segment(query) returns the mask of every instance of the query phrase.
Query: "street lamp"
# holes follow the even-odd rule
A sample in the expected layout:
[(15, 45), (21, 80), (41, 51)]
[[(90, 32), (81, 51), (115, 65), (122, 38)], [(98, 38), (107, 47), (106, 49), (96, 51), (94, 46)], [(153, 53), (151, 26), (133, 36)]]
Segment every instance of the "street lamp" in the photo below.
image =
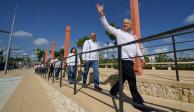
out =
[(8, 47), (6, 59), (4, 71), (5, 74), (7, 74), (7, 66), (10, 52), (10, 48), (12, 39), (12, 35), (15, 22), (15, 18), (17, 7), (17, 5), (16, 5), (14, 14), (13, 18), (11, 31), (10, 34)]

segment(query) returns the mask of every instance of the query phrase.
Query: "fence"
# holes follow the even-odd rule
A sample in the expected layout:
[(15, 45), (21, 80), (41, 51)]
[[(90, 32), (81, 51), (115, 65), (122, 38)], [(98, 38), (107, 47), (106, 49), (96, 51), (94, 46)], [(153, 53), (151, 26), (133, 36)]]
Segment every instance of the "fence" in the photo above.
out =
[[(194, 47), (179, 49), (177, 51), (176, 45), (179, 44), (191, 42), (193, 42), (194, 40), (176, 42), (175, 38), (180, 38), (180, 36), (191, 34), (194, 34), (194, 24), (190, 24), (192, 25), (189, 25), (171, 30), (154, 35), (150, 36), (137, 40), (133, 41), (123, 44), (101, 48), (96, 50), (85, 52), (76, 53), (75, 55), (75, 75), (74, 80), (76, 81), (77, 68), (78, 56), (79, 56), (86, 53), (97, 52), (106, 50), (111, 49), (117, 48), (118, 55), (117, 59), (118, 63), (119, 83), (119, 108), (120, 112), (123, 112), (123, 87), (122, 80), (123, 78), (121, 74), (123, 73), (122, 68), (121, 59), (122, 61), (122, 46), (131, 45), (131, 44), (140, 43), (144, 43), (159, 40), (169, 38), (171, 38), (171, 43), (165, 44), (154, 45), (146, 47), (140, 48), (143, 49), (156, 47), (163, 46), (172, 46), (172, 50), (158, 53), (152, 53), (144, 55), (143, 56), (150, 56), (164, 54), (168, 54), (172, 53), (174, 58), (174, 62), (176, 74), (176, 81), (179, 81), (179, 75), (177, 57), (177, 53), (181, 52), (194, 50)], [(62, 58), (60, 60), (60, 68), (63, 68), (63, 61), (69, 58), (74, 56), (69, 56), (70, 57)], [(60, 87), (62, 87), (62, 82), (63, 74), (62, 70), (64, 69), (61, 69), (60, 76)], [(78, 93), (77, 92), (76, 85), (78, 83), (74, 83), (74, 94)], [(142, 56), (137, 56), (135, 57), (129, 57), (131, 58), (135, 58), (140, 57)], [(54, 73), (53, 76), (53, 84), (54, 82)], [(46, 79), (46, 75), (45, 73), (45, 77)], [(49, 77), (48, 75), (48, 79), (49, 81)], [(65, 68), (64, 71), (65, 73)]]

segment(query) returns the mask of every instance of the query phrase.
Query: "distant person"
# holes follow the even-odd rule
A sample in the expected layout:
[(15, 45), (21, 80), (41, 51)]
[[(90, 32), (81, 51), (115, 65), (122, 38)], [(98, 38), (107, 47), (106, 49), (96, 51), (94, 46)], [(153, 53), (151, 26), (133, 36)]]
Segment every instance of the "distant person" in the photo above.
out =
[(61, 63), (60, 58), (57, 58), (55, 62), (55, 77), (57, 81), (59, 79), (59, 75), (61, 68)]
[[(67, 58), (66, 63), (67, 63), (68, 71), (68, 79), (70, 84), (72, 84), (76, 83), (75, 76), (75, 71), (76, 73), (75, 68), (75, 55), (77, 52), (77, 50), (74, 46), (71, 50), (71, 51), (68, 56), (69, 57), (71, 58)], [(80, 60), (78, 55), (77, 57), (77, 62), (79, 66), (80, 64)], [(70, 57), (71, 56), (73, 57)]]
[[(87, 77), (90, 66), (91, 67), (93, 68), (94, 82), (94, 88), (99, 91), (103, 90), (99, 87), (99, 68), (98, 70), (99, 62), (99, 56), (98, 52), (92, 52), (90, 53), (82, 54), (83, 61), (84, 65), (83, 82), (83, 87), (84, 87), (88, 86), (86, 85), (87, 81)], [(91, 51), (94, 50), (98, 49), (98, 47), (96, 39), (96, 33), (91, 33), (90, 35), (90, 39), (85, 41), (83, 47), (83, 52)]]
[(48, 79), (54, 75), (54, 62), (53, 64), (54, 61), (52, 59), (49, 65), (49, 70)]
[[(133, 102), (136, 104), (140, 105), (144, 105), (143, 103), (144, 101), (137, 89), (135, 72), (134, 71), (133, 67), (134, 63), (134, 58), (130, 58), (133, 57), (138, 56), (142, 56), (141, 49), (140, 51), (139, 45), (135, 44), (130, 44), (132, 45), (127, 45), (122, 47), (122, 61), (123, 83), (127, 80), (129, 85), (130, 91), (133, 98)], [(99, 4), (96, 4), (96, 9), (100, 16), (100, 20), (106, 31), (107, 31), (115, 36), (116, 36), (117, 42), (117, 44), (123, 44), (128, 42), (135, 41), (135, 36), (132, 31), (131, 22), (132, 21), (128, 19), (124, 19), (122, 25), (122, 29), (118, 29), (111, 26), (107, 21), (104, 11), (103, 6)], [(119, 88), (119, 80), (118, 80), (115, 85), (111, 88), (110, 93), (111, 95), (115, 96), (118, 94)], [(144, 59), (145, 58), (141, 57), (142, 64), (144, 63)]]

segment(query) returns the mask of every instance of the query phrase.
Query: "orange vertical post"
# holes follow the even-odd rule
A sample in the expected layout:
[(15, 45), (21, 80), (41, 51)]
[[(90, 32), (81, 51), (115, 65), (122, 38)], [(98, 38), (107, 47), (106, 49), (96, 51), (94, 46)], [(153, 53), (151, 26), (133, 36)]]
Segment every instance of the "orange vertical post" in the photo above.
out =
[(64, 57), (65, 59), (68, 55), (69, 51), (70, 37), (71, 29), (69, 25), (66, 26), (66, 31), (64, 32), (66, 32), (65, 36), (64, 49)]
[[(141, 38), (140, 25), (139, 9), (139, 5), (138, 0), (130, 0), (130, 7), (132, 26), (133, 33), (135, 34), (137, 38), (135, 39), (139, 39)], [(142, 75), (143, 71), (142, 66), (140, 59), (141, 58), (136, 58), (135, 60), (134, 69), (137, 73), (138, 75)], [(141, 45), (139, 44), (138, 44), (139, 46)]]
[(46, 48), (45, 51), (45, 64), (48, 59), (48, 48)]
[(54, 55), (56, 44), (56, 42), (54, 41), (52, 41), (51, 50), (51, 59), (53, 60), (55, 58)]

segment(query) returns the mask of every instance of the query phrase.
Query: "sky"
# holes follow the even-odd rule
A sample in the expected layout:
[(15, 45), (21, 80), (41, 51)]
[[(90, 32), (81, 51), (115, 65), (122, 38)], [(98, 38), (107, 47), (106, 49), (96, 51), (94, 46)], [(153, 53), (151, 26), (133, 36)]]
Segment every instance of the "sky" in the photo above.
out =
[[(106, 16), (109, 22), (114, 22), (117, 26), (121, 27), (121, 23), (124, 18), (130, 18), (130, 5), (129, 0), (0, 0), (0, 29), (6, 30), (10, 31), (13, 17), (14, 11), (16, 4), (18, 5), (16, 16), (15, 24), (13, 32), (12, 48), (18, 48), (22, 50), (18, 51), (14, 51), (13, 55), (27, 54), (32, 55), (35, 48), (43, 48), (41, 49), (49, 48), (50, 50), (52, 40), (55, 40), (57, 45), (57, 50), (63, 47), (65, 36), (65, 29), (66, 25), (70, 25), (71, 31), (70, 48), (76, 45), (76, 40), (86, 35), (88, 35), (92, 32), (96, 32), (98, 41), (102, 46), (106, 46), (106, 41), (112, 42), (107, 36), (99, 20), (99, 16), (97, 13), (95, 6), (97, 2), (103, 3)], [(141, 27), (141, 32), (142, 38), (165, 31), (175, 28), (183, 26), (194, 23), (194, 0), (139, 0), (140, 19)], [(0, 47), (6, 50), (8, 43), (9, 35), (0, 33)], [(161, 48), (151, 49), (146, 49), (145, 53), (146, 52), (158, 52), (167, 51), (172, 48), (166, 47)], [(158, 42), (153, 42), (153, 44), (157, 44), (162, 42), (156, 41)], [(169, 40), (163, 40), (163, 42), (169, 42)], [(189, 35), (187, 38), (191, 38)]]

